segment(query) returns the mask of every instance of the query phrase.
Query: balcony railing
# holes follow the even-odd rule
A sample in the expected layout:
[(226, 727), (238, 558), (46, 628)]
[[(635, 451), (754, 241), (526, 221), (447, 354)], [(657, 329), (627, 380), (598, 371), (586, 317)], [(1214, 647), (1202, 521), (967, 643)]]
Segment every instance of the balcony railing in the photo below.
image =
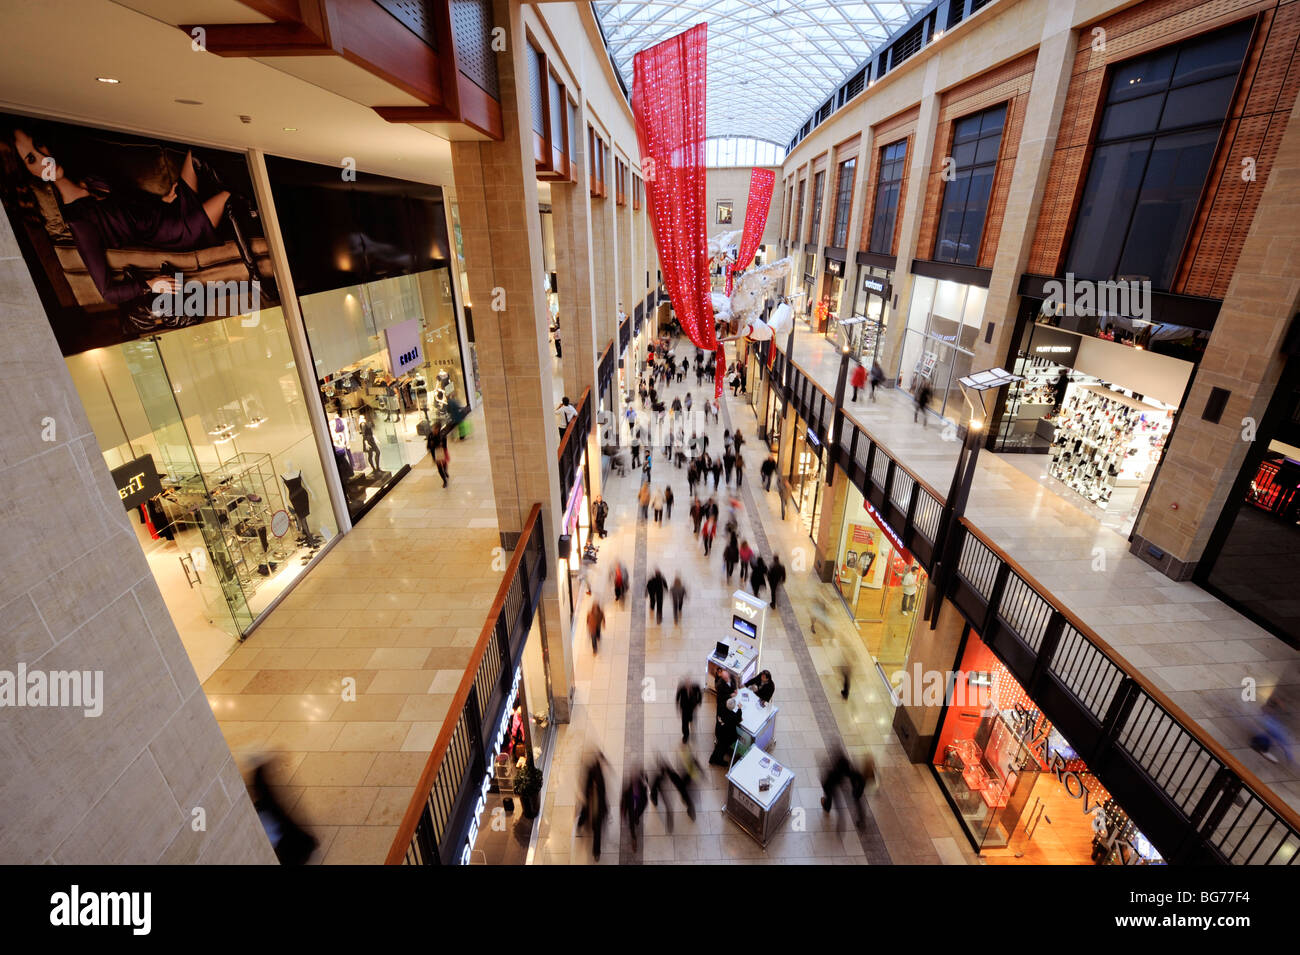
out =
[(430, 865), (462, 862), (483, 784), (492, 765), (495, 732), (510, 695), (547, 572), (539, 503), (532, 507), (447, 716), (386, 859), (386, 864)]
[[(834, 462), (928, 573), (933, 570), (939, 544), (952, 524), (958, 560), (946, 597), (998, 656), (1165, 858), (1175, 862), (1225, 864), (1295, 864), (1300, 854), (1300, 817), (1214, 739), (1199, 735), (1197, 726), (1159, 690), (965, 518), (955, 521), (944, 497), (903, 464), (832, 398), (828, 413), (840, 425)], [(758, 365), (780, 396), (788, 368), (790, 401), (811, 424), (828, 396), (778, 349), (771, 369)]]
[(577, 406), (577, 415), (569, 422), (561, 439), (557, 454), (561, 491), (561, 501), (566, 503), (575, 484), (580, 478), (578, 470), (582, 455), (587, 446), (587, 439), (592, 429), (592, 412), (591, 389), (586, 388)]

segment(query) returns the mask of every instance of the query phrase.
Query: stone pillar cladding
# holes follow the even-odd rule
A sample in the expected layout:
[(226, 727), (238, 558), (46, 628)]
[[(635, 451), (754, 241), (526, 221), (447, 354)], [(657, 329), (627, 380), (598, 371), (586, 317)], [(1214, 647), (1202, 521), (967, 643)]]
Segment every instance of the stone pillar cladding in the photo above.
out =
[(558, 424), (554, 409), (552, 361), (548, 338), (549, 318), (539, 278), (543, 273), (543, 248), (532, 146), (520, 133), (531, 128), (519, 105), (527, 101), (526, 43), (520, 7), (505, 0), (493, 0), (495, 23), (505, 25), (512, 40), (498, 59), (505, 138), (500, 142), (452, 142), (453, 175), (456, 180), (470, 298), (477, 304), (474, 319), (483, 398), (485, 440), (489, 448), (498, 519), (504, 547), (513, 547), (534, 502), (540, 502), (548, 572), (542, 596), (543, 633), (556, 720), (567, 723), (573, 695), (573, 659), (566, 602), (559, 599), (562, 570), (557, 556), (562, 510), (557, 460)]
[[(594, 324), (597, 340), (601, 342), (614, 340), (617, 360), (618, 335), (616, 258), (614, 252), (615, 238), (614, 203), (612, 199), (606, 198), (590, 198), (592, 229), (592, 259), (594, 292), (593, 305), (595, 312)], [(629, 305), (627, 311), (630, 316), (633, 310)]]
[[(1212, 332), (1131, 544), (1132, 552), (1176, 580), (1191, 578), (1246, 456), (1252, 431), (1249, 420), (1259, 423), (1274, 394), (1285, 361), (1279, 350), (1290, 321), (1300, 308), (1300, 99), (1292, 109), (1257, 210)], [(1224, 388), (1231, 393), (1218, 425), (1201, 419), (1211, 388)], [(1150, 553), (1149, 544), (1163, 552), (1163, 557)]]
[[(5, 544), (0, 549), (0, 667), (17, 677), (20, 664), (33, 673), (75, 672), (96, 698), (92, 706), (5, 706), (0, 737), (0, 765), (7, 767), (0, 784), (0, 861), (11, 864), (276, 864), (276, 859), (135, 534), (35, 288), (7, 217), (0, 213), (0, 313), (4, 318), (6, 347), (0, 364), (9, 379), (22, 382), (22, 411), (0, 419), (0, 533)], [(193, 830), (200, 809), (205, 831)]]
[[(933, 157), (940, 105), (938, 94), (938, 58), (933, 58), (927, 63), (923, 80), (919, 114), (909, 162), (908, 185), (904, 198), (898, 242), (898, 251), (892, 282), (892, 291), (899, 306), (891, 312), (881, 356), (881, 366), (893, 382), (899, 382), (901, 353), (909, 317), (914, 277), (911, 273), (913, 258), (928, 256), (929, 250), (920, 251), (916, 247), (923, 217), (928, 180), (933, 164), (941, 167), (943, 157)], [(906, 374), (900, 385), (906, 389), (911, 383)]]
[[(910, 682), (924, 686), (924, 674), (928, 671), (936, 671), (944, 675), (957, 669), (959, 662), (958, 653), (966, 622), (954, 605), (945, 601), (942, 607), (937, 627), (932, 630), (922, 618), (917, 618), (912, 643), (902, 677)], [(921, 699), (912, 699), (896, 708), (892, 727), (912, 763), (929, 762), (943, 709), (942, 705), (927, 705), (923, 694)], [(877, 674), (865, 673), (860, 679), (877, 679)], [(916, 671), (918, 666), (923, 680), (916, 680)], [(886, 678), (896, 678), (893, 673), (885, 673)]]
[(617, 312), (617, 304), (621, 301), (627, 314), (634, 316), (635, 306), (644, 300), (644, 295), (639, 292), (644, 277), (637, 278), (639, 267), (636, 257), (637, 246), (635, 233), (636, 219), (632, 206), (632, 175), (630, 164), (625, 173), (626, 182), (625, 205), (617, 207), (616, 250), (618, 265), (618, 296), (615, 302), (615, 312)]
[[(1006, 365), (1008, 352), (1012, 348), (1019, 305), (1019, 278), (1027, 269), (1075, 59), (1076, 37), (1071, 28), (1071, 6), (1048, 6), (1037, 54), (1010, 187), (1003, 212), (996, 253), (984, 313), (971, 364), (972, 371)], [(987, 324), (995, 324), (991, 341), (985, 342)]]

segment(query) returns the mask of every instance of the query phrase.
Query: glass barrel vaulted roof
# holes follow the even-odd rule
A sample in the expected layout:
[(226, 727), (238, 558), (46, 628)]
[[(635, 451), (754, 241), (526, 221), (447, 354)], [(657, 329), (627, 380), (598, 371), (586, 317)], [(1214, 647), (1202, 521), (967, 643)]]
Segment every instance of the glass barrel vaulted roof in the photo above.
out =
[(593, 4), (604, 30), (611, 55), (630, 90), (633, 82), (633, 55), (704, 21), (709, 25), (708, 58), (707, 134), (711, 137), (740, 136), (787, 144), (803, 122), (854, 69), (897, 30), (927, 6), (927, 2), (840, 2), (828, 0), (599, 0)]

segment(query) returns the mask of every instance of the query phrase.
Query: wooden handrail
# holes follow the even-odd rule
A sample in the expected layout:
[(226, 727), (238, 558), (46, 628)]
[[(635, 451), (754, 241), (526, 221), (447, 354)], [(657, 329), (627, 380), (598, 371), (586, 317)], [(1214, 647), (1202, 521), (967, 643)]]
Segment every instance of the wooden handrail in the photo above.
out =
[(565, 432), (562, 438), (557, 451), (557, 460), (563, 460), (565, 451), (574, 430), (573, 425), (581, 418), (583, 407), (589, 402), (591, 389), (589, 385), (584, 391), (579, 402), (576, 406), (578, 413), (571, 421), (566, 424)]
[(468, 700), (482, 662), (493, 635), (532, 532), (540, 519), (541, 503), (535, 503), (529, 513), (495, 598), (474, 648), (443, 725), (417, 784), (413, 796), (385, 861), (385, 865), (401, 865), (404, 860), (432, 790), (433, 785), (451, 740)]
[(1279, 815), (1294, 830), (1300, 833), (1300, 815), (1282, 800), (1234, 756), (1171, 700), (1133, 665), (1058, 600), (1017, 562), (969, 522), (963, 516), (959, 523), (1034, 590), (1076, 630), (1091, 643), (1184, 727), (1195, 727), (1199, 732), (1197, 739), (1216, 759), (1233, 772)]

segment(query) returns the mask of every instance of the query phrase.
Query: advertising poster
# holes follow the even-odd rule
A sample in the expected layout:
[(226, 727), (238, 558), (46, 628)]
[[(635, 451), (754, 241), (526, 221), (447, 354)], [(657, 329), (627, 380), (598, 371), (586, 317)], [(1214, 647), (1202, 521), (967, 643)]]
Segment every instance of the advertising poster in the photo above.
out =
[(0, 113), (0, 195), (64, 356), (218, 318), (245, 314), (254, 325), (258, 310), (278, 303), (273, 271), (245, 157), (240, 153), (197, 147), (123, 133)]

